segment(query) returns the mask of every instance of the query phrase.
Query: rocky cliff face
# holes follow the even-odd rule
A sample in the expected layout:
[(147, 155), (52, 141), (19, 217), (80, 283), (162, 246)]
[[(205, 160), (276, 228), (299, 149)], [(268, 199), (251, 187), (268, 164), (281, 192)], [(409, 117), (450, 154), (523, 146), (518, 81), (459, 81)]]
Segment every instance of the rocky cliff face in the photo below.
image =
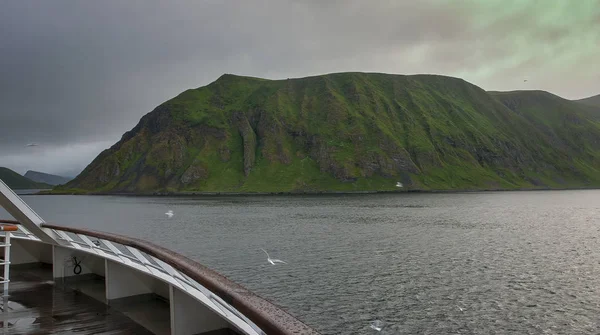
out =
[(187, 91), (164, 103), (148, 114), (116, 144), (99, 155), (81, 174), (62, 189), (102, 192), (148, 192), (161, 191), (264, 192), (393, 190), (398, 180), (408, 189), (467, 189), (592, 186), (600, 184), (600, 126), (579, 103), (568, 101), (544, 92), (487, 92), (460, 79), (428, 75), (408, 76), (356, 73), (341, 73), (305, 78), (276, 81), (227, 75), (207, 86)]

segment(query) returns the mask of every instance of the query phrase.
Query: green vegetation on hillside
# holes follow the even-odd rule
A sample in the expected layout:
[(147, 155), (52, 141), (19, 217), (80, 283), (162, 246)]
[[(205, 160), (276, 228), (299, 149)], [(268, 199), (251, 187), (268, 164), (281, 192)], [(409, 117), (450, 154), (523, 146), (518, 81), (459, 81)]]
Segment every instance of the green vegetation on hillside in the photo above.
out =
[(596, 95), (591, 97), (579, 100), (577, 101), (580, 103), (588, 106), (600, 108), (600, 95)]
[(504, 189), (552, 187), (588, 187), (600, 185), (600, 124), (581, 104), (563, 99), (545, 92), (487, 92), (461, 79), (431, 75), (406, 76), (371, 73), (339, 73), (297, 79), (273, 80), (227, 75), (204, 87), (188, 90), (159, 106), (146, 116), (114, 146), (100, 154), (76, 179), (61, 187), (57, 191), (98, 192), (152, 192), (161, 191), (241, 192), (393, 191), (397, 181), (403, 182), (405, 190)]
[(35, 182), (7, 168), (0, 167), (0, 179), (8, 186), (13, 189), (50, 189), (54, 186), (48, 184)]

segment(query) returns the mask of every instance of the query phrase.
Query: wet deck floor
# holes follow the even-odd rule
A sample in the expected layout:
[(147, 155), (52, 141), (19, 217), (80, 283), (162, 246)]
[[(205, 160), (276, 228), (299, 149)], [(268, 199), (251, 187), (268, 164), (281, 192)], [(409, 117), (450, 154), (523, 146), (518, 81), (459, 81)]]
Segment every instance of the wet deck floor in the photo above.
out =
[(124, 314), (102, 303), (79, 292), (69, 289), (64, 289), (60, 286), (55, 286), (52, 281), (51, 269), (38, 267), (28, 268), (11, 267), (11, 281), (9, 289), (8, 311), (4, 307), (6, 303), (2, 302), (2, 310), (0, 314), (0, 334), (138, 334), (143, 335), (152, 333), (132, 320)]

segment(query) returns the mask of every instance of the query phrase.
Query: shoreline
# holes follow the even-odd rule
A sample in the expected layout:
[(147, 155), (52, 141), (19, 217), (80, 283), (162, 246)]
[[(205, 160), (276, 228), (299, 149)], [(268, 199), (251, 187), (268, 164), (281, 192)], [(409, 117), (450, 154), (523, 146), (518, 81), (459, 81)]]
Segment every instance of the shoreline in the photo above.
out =
[(335, 195), (354, 195), (377, 194), (441, 194), (464, 193), (495, 192), (519, 192), (542, 191), (558, 191), (581, 190), (598, 190), (600, 187), (594, 186), (588, 187), (543, 188), (494, 189), (464, 189), (442, 190), (424, 190), (414, 189), (386, 191), (316, 191), (276, 192), (204, 192), (200, 191), (176, 192), (156, 192), (140, 193), (118, 192), (92, 192), (88, 193), (68, 192), (49, 192), (41, 191), (36, 193), (20, 194), (23, 195), (77, 195), (100, 196), (118, 196), (141, 197), (178, 197), (201, 196), (280, 196)]

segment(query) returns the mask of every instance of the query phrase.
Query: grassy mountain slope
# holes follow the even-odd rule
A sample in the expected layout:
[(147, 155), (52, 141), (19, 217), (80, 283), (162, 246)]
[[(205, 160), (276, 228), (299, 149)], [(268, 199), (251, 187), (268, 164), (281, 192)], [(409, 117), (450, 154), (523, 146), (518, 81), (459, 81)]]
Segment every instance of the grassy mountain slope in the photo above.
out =
[(579, 100), (578, 101), (578, 102), (589, 106), (596, 107), (600, 108), (600, 95), (597, 95), (595, 96)]
[(7, 168), (0, 167), (0, 179), (5, 183), (12, 189), (50, 189), (53, 187), (48, 184), (35, 182)]
[(202, 191), (223, 192), (254, 192), (395, 190), (396, 181), (402, 181), (406, 189), (468, 189), (600, 186), (600, 125), (575, 103), (543, 92), (489, 93), (461, 79), (430, 75), (407, 76), (369, 73), (340, 73), (298, 79), (274, 80), (225, 75), (207, 86), (189, 90), (164, 103), (148, 114), (116, 144), (102, 153), (74, 180), (59, 189), (100, 192)]

